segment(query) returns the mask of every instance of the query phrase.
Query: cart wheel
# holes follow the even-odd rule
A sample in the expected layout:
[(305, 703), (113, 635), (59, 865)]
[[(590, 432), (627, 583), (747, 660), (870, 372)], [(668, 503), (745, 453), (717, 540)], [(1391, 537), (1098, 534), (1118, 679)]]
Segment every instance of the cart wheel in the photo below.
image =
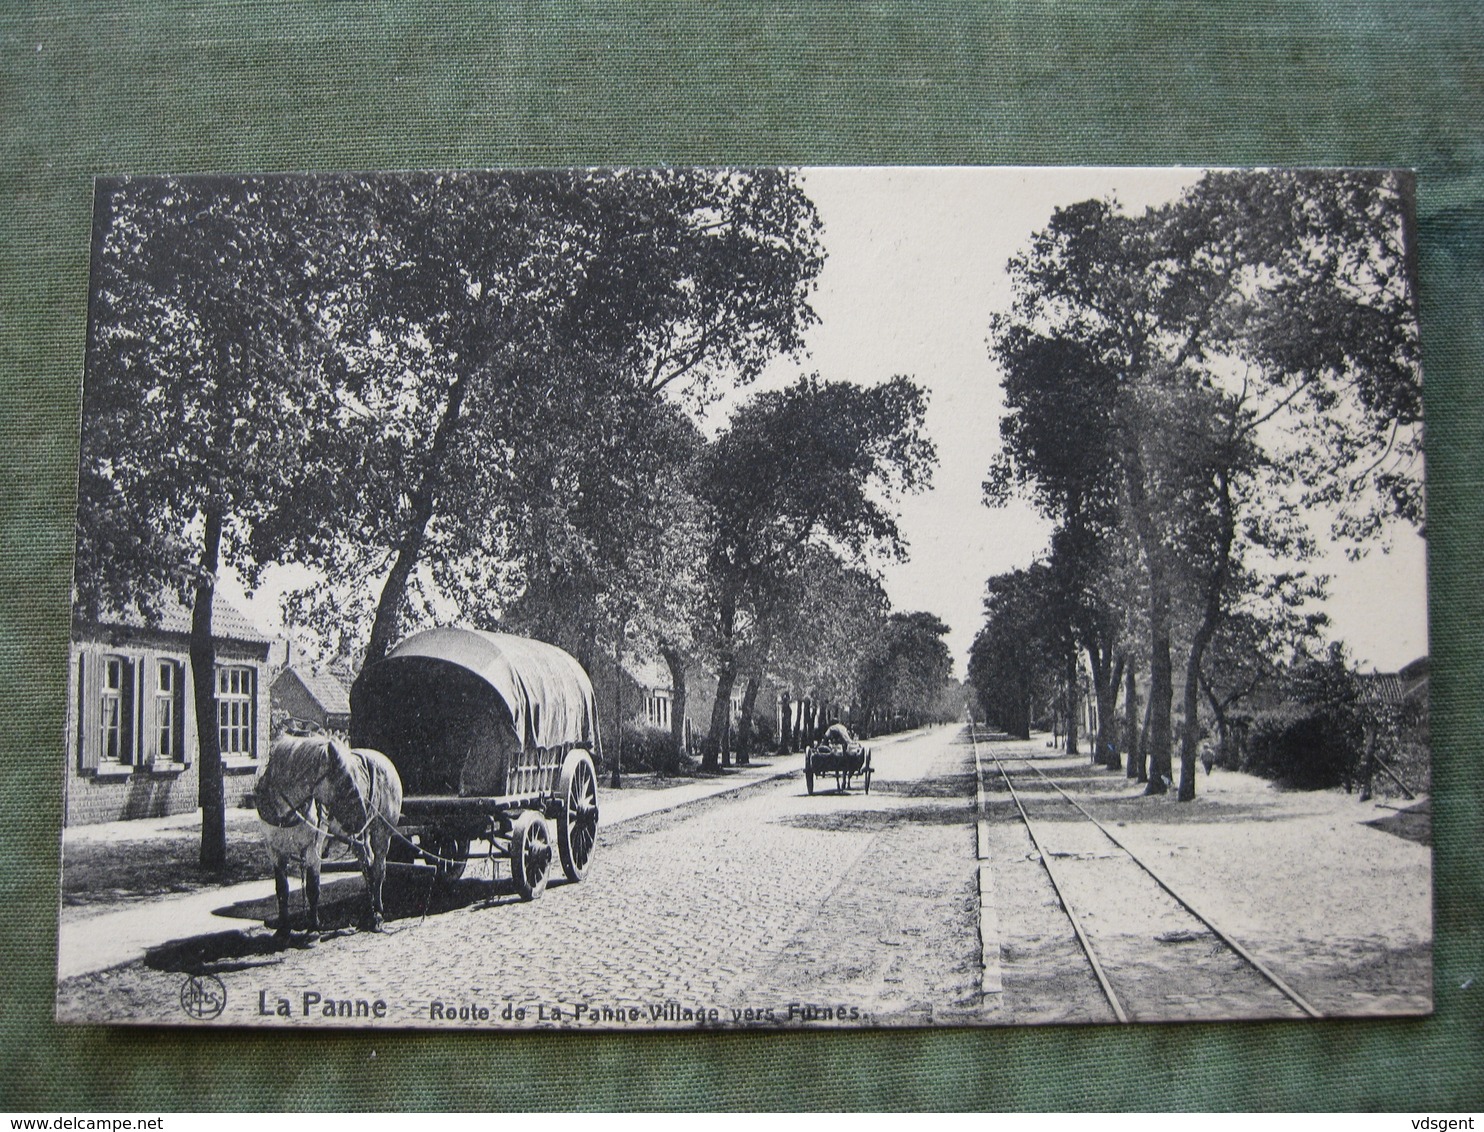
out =
[(536, 810), (523, 810), (516, 819), (512, 828), (510, 843), (510, 861), (513, 882), (522, 899), (527, 901), (535, 899), (545, 890), (552, 856), (549, 835), (544, 817)]
[(864, 790), (866, 794), (870, 794), (870, 788), (873, 771), (871, 765), (871, 757), (870, 752), (867, 752), (864, 768)]
[(811, 797), (814, 792), (814, 774), (811, 755), (806, 751), (804, 766), (804, 774), (807, 792)]
[(586, 874), (595, 846), (599, 814), (596, 787), (596, 774), (591, 758), (586, 751), (576, 749), (568, 753), (564, 761), (559, 781), (563, 807), (557, 816), (558, 848), (563, 871), (570, 882), (580, 881)]
[(420, 846), (435, 858), (430, 861), (434, 869), (434, 883), (443, 887), (450, 887), (462, 877), (466, 869), (470, 839), (440, 830), (423, 835)]
[(406, 840), (399, 832), (390, 838), (387, 854), (387, 860), (389, 864), (411, 865), (415, 862), (418, 856), (417, 848)]

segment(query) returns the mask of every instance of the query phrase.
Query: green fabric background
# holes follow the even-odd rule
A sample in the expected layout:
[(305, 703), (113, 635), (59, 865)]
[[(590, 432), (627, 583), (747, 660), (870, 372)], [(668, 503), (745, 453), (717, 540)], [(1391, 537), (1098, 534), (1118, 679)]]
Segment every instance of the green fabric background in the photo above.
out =
[[(1480, 836), (1484, 595), (1477, 564), (1484, 546), (1484, 7), (1480, 3), (1208, 0), (1163, 4), (1004, 2), (713, 4), (685, 3), (335, 4), (11, 2), (0, 7), (0, 759), (0, 1110), (405, 1107), (1455, 1109), (1484, 1107), (1484, 945)], [(92, 175), (110, 173), (685, 162), (816, 163), (1371, 164), (1418, 169), (1428, 416), (1436, 865), (1436, 1018), (1417, 1021), (823, 1034), (631, 1036), (348, 1035), (58, 1027), (51, 1022), (61, 801), (61, 736)]]

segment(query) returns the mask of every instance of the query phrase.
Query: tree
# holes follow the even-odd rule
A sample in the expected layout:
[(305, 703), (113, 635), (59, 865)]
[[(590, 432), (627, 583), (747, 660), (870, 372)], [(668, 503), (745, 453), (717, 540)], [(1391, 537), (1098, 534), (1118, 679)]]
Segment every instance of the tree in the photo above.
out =
[(984, 605), (986, 619), (971, 647), (968, 676), (991, 723), (1020, 738), (1028, 738), (1037, 702), (1045, 699), (1060, 678), (1062, 628), (1054, 616), (1056, 583), (1047, 564), (1037, 563), (1028, 568), (989, 578)]
[(1269, 577), (1251, 576), (1235, 588), (1232, 607), (1225, 613), (1202, 660), (1200, 686), (1213, 715), (1222, 756), (1230, 757), (1230, 716), (1234, 708), (1263, 690), (1281, 687), (1288, 661), (1313, 649), (1328, 618), (1306, 608), (1308, 602), (1324, 595), (1323, 581), (1298, 573)]
[[(750, 381), (770, 358), (795, 351), (813, 315), (806, 299), (822, 262), (815, 211), (790, 172), (775, 170), (591, 171), (379, 178), (369, 186), (368, 224), (377, 234), (375, 254), (365, 259), (370, 298), (340, 327), (349, 376), (337, 423), (349, 489), (327, 501), (322, 484), (306, 484), (307, 494), (337, 508), (334, 520), (297, 544), (300, 557), (325, 572), (325, 582), (299, 600), (298, 611), (324, 627), (356, 632), (363, 615), (372, 619), (364, 657), (375, 661), (422, 608), (519, 595), (524, 577), (525, 532), (518, 522), (527, 468), (548, 459), (552, 446), (580, 449), (589, 410), (609, 404), (654, 411), (668, 398), (705, 402), (725, 383)], [(340, 600), (370, 583), (380, 591), (373, 614)]]
[(873, 731), (872, 719), (905, 720), (908, 726), (918, 726), (934, 718), (947, 689), (953, 682), (953, 661), (945, 640), (949, 627), (934, 614), (927, 612), (896, 612), (889, 617), (876, 647), (861, 663), (861, 697), (868, 728)]
[[(840, 710), (858, 697), (859, 658), (870, 650), (885, 622), (890, 604), (878, 578), (868, 570), (849, 565), (828, 546), (807, 543), (790, 561), (788, 569), (774, 577), (774, 586), (759, 596), (755, 629), (739, 648), (739, 674), (746, 677), (738, 752), (739, 763), (747, 761), (753, 708), (762, 679), (769, 676), (784, 689), (786, 722), (790, 722), (808, 699), (820, 706), (816, 726), (840, 718)], [(785, 752), (791, 748), (792, 727), (783, 727), (780, 746)]]
[[(316, 460), (317, 423), (330, 412), (334, 366), (329, 360), (335, 254), (353, 235), (343, 223), (346, 199), (338, 187), (271, 179), (124, 179), (100, 181), (95, 199), (94, 280), (84, 397), (75, 602), (84, 617), (135, 606), (152, 615), (160, 598), (172, 590), (191, 606), (190, 656), (200, 756), (201, 864), (216, 869), (225, 863), (225, 811), (216, 704), (213, 610), (217, 573), (224, 563), (252, 569), (252, 535), (281, 509), (294, 468)], [(301, 513), (278, 518), (279, 527), (315, 521)], [(259, 554), (275, 554), (282, 546), (260, 538)]]
[[(1116, 702), (1125, 656), (1120, 600), (1126, 596), (1125, 543), (1120, 530), (1115, 420), (1117, 377), (1088, 346), (1073, 339), (1040, 337), (1027, 327), (1002, 316), (996, 319), (991, 351), (1000, 363), (1007, 410), (999, 425), (1003, 447), (992, 463), (984, 487), (985, 503), (992, 507), (1004, 505), (1016, 493), (1024, 494), (1059, 527), (1053, 532), (1050, 561), (1057, 584), (1058, 606), (1065, 609), (1066, 638), (1061, 647), (1072, 655), (1080, 647), (1088, 657), (1097, 705), (1098, 730), (1091, 743), (1094, 762), (1116, 767), (1119, 761), (1114, 726)], [(1068, 690), (1076, 691), (1076, 658), (1070, 654), (1063, 679)], [(1074, 725), (1068, 727), (1068, 750), (1075, 753), (1077, 739)], [(1069, 704), (1069, 719), (1076, 720), (1075, 704)]]
[[(1150, 665), (1150, 790), (1159, 790), (1171, 776), (1172, 651), (1181, 590), (1195, 611), (1186, 655), (1180, 796), (1193, 797), (1200, 659), (1220, 624), (1228, 590), (1244, 573), (1244, 547), (1301, 558), (1311, 546), (1300, 532), (1299, 510), (1321, 506), (1333, 512), (1335, 532), (1352, 539), (1370, 538), (1391, 518), (1420, 522), (1420, 386), (1408, 222), (1410, 183), (1391, 173), (1308, 174), (1273, 172), (1209, 175), (1177, 201), (1130, 218), (1110, 202), (1086, 202), (1061, 209), (1010, 267), (1016, 304), (996, 325), (993, 350), (1012, 373), (1050, 355), (1070, 362), (1040, 367), (1047, 411), (1072, 401), (1080, 385), (1094, 379), (1105, 392), (1104, 404), (1081, 403), (1095, 453), (1118, 485), (1119, 518), (1140, 549)], [(1023, 474), (1043, 486), (1060, 482), (1040, 463)]]
[(904, 376), (870, 388), (810, 376), (782, 390), (762, 393), (743, 404), (701, 457), (696, 492), (706, 510), (709, 533), (703, 624), (716, 660), (719, 681), (705, 753), (708, 769), (715, 766), (726, 734), (728, 705), (739, 667), (739, 648), (758, 620), (758, 613), (810, 543), (831, 546), (847, 564), (862, 564), (874, 554), (904, 555), (905, 547), (888, 503), (902, 493), (925, 488), (936, 460), (935, 448), (922, 432), (926, 401), (921, 390)]
[[(611, 660), (615, 700), (622, 693), (624, 658), (665, 649), (678, 654), (677, 641), (696, 600), (699, 583), (699, 521), (689, 482), (702, 436), (687, 416), (671, 402), (648, 403), (618, 388), (610, 398), (586, 397), (580, 419), (541, 445), (542, 457), (530, 460), (518, 478), (516, 523), (527, 534), (519, 555), (525, 590), (502, 610), (498, 593), (479, 605), (472, 596), (463, 603), (464, 615), (507, 627), (566, 647), (596, 676), (595, 652), (602, 650)], [(616, 702), (608, 729), (614, 786), (622, 763), (622, 705)], [(677, 690), (683, 695), (683, 668)]]

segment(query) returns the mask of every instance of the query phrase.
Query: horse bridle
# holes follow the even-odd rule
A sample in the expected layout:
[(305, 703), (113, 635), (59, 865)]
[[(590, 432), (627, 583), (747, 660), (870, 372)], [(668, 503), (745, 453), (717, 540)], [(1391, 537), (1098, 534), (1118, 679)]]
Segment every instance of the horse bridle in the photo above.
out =
[(319, 833), (350, 846), (362, 843), (370, 827), (379, 816), (375, 805), (376, 799), (377, 779), (363, 754), (351, 747), (350, 752), (358, 757), (365, 768), (370, 785), (370, 793), (366, 806), (366, 821), (358, 832), (348, 837), (323, 826), (305, 812), (310, 804), (315, 801), (314, 794), (318, 787), (329, 779), (332, 772), (328, 766), (312, 784), (302, 801), (296, 806), (275, 786), (271, 787), (272, 792), (282, 804), (288, 807), (287, 813), (280, 819), (267, 818), (259, 811), (260, 819), (277, 828), (286, 828), (302, 824), (311, 825)]

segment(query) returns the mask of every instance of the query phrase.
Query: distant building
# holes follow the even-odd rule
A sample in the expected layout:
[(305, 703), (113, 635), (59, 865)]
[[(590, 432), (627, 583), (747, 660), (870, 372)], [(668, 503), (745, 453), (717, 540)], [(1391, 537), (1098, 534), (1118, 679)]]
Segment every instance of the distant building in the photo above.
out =
[(1430, 660), (1428, 656), (1423, 656), (1402, 667), (1399, 671), (1398, 676), (1402, 683), (1403, 696), (1410, 702), (1419, 703), (1422, 707), (1427, 708), (1430, 689)]
[(626, 661), (625, 671), (636, 692), (634, 708), (632, 718), (652, 728), (669, 731), (672, 725), (674, 694), (673, 683), (667, 666), (662, 661)]
[[(198, 740), (189, 654), (190, 610), (169, 596), (152, 620), (135, 610), (100, 615), (96, 621), (74, 620), (69, 656), (64, 823), (71, 825), (184, 813), (198, 808)], [(219, 596), (214, 604), (216, 715), (228, 806), (237, 805), (250, 793), (257, 769), (267, 752), (269, 713), (267, 667), (270, 639)]]
[[(676, 693), (668, 664), (656, 659), (625, 661), (626, 691), (625, 695), (626, 721), (641, 724), (657, 730), (670, 731), (674, 721)], [(708, 731), (717, 689), (717, 677), (696, 659), (687, 657), (685, 661), (686, 702), (682, 731), (687, 747), (699, 743)], [(731, 696), (730, 724), (734, 729), (740, 721), (745, 682), (740, 678), (734, 686)], [(759, 704), (771, 702), (760, 695)]]
[(312, 722), (327, 732), (348, 733), (350, 717), (349, 692), (336, 674), (326, 671), (312, 671), (305, 666), (294, 664), (282, 669), (272, 681), (271, 698), (273, 708), (295, 719)]
[(1428, 657), (1423, 656), (1404, 666), (1396, 673), (1373, 673), (1360, 676), (1362, 695), (1366, 702), (1376, 706), (1397, 707), (1412, 705), (1425, 712), (1428, 706), (1430, 662)]

